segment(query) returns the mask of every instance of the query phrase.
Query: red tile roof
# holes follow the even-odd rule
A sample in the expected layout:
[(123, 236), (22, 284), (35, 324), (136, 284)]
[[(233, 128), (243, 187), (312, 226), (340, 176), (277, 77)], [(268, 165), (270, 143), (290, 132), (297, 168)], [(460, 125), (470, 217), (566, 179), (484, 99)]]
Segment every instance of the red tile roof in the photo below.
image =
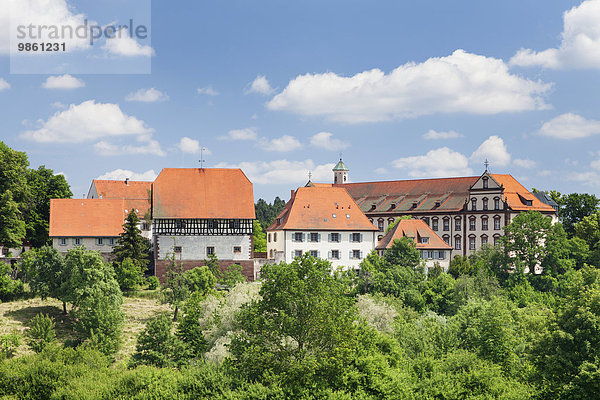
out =
[(153, 203), (152, 218), (213, 218), (236, 219), (255, 219), (253, 188), (252, 184), (240, 169), (198, 168), (164, 168), (153, 184), (152, 199)]
[(142, 218), (150, 209), (150, 200), (151, 196), (152, 182), (141, 181), (107, 180), (92, 180), (92, 187), (95, 187), (99, 199), (126, 199), (126, 207), (129, 209), (136, 209), (139, 217)]
[[(504, 196), (512, 210), (519, 211), (524, 211), (531, 210), (547, 212), (555, 212), (554, 208), (542, 202), (519, 183), (515, 178), (510, 175), (492, 174), (492, 177), (500, 184), (504, 187)], [(526, 205), (526, 201), (531, 201), (531, 206)]]
[(124, 200), (110, 199), (52, 199), (50, 205), (50, 220), (49, 233), (50, 237), (116, 237), (122, 232), (122, 228), (127, 214)]
[(294, 195), (286, 205), (275, 221), (267, 230), (271, 231), (288, 229), (299, 230), (337, 230), (376, 231), (377, 229), (367, 218), (344, 188), (334, 187), (317, 186), (313, 187), (301, 187), (297, 189)]
[[(450, 250), (453, 248), (445, 243), (423, 220), (417, 219), (402, 219), (380, 240), (376, 248), (378, 250), (383, 250), (392, 247), (394, 241), (405, 237), (414, 238), (417, 249), (446, 250)], [(428, 237), (429, 238), (428, 243), (421, 243), (421, 238)]]

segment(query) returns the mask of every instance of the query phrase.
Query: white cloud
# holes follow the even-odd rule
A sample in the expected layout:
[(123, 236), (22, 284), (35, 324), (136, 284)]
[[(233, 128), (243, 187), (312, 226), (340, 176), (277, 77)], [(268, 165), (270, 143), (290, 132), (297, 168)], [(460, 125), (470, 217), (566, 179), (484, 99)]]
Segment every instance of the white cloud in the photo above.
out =
[(128, 30), (124, 28), (120, 28), (117, 32), (114, 38), (106, 39), (106, 43), (101, 47), (110, 54), (113, 55), (129, 57), (139, 57), (137, 56), (150, 57), (156, 54), (152, 47), (145, 45), (141, 45), (133, 38), (129, 34)]
[(124, 180), (128, 178), (135, 181), (153, 181), (156, 179), (157, 175), (154, 170), (149, 170), (145, 172), (139, 173), (134, 172), (130, 170), (116, 169), (98, 177), (95, 179), (102, 180)]
[(288, 152), (296, 150), (302, 147), (301, 143), (294, 137), (289, 135), (285, 135), (278, 138), (271, 139), (265, 138), (261, 138), (259, 141), (259, 145), (263, 150), (277, 152)]
[(412, 177), (442, 177), (463, 176), (472, 174), (472, 170), (468, 166), (468, 159), (462, 154), (445, 147), (437, 149), (431, 150), (425, 155), (400, 158), (391, 163), (395, 168), (406, 170), (408, 175)]
[(201, 154), (201, 148), (204, 155), (209, 155), (213, 153), (210, 150), (202, 147), (199, 141), (188, 137), (183, 137), (176, 145), (177, 148), (184, 153), (191, 154)]
[(433, 140), (450, 139), (461, 138), (465, 136), (461, 134), (452, 130), (448, 131), (440, 132), (438, 132), (434, 130), (429, 130), (428, 132), (423, 135), (423, 138), (427, 140)]
[(327, 150), (336, 151), (342, 150), (348, 148), (350, 144), (339, 139), (333, 138), (333, 134), (328, 132), (321, 132), (311, 137), (310, 141), (311, 145), (315, 147), (320, 148)]
[(57, 89), (68, 90), (80, 88), (85, 87), (85, 83), (81, 80), (74, 77), (69, 74), (58, 76), (49, 76), (46, 80), (42, 85), (42, 88), (49, 89)]
[(242, 129), (231, 130), (225, 135), (218, 138), (224, 140), (245, 141), (254, 141), (258, 139), (257, 133), (255, 128), (246, 128)]
[(600, 160), (595, 160), (590, 163), (590, 165), (592, 168), (600, 170)]
[(254, 81), (250, 85), (250, 86), (246, 91), (246, 93), (256, 93), (266, 95), (268, 95), (274, 92), (274, 90), (268, 81), (265, 76), (261, 75), (256, 77)]
[(61, 102), (57, 101), (58, 102), (53, 102), (51, 105), (52, 108), (61, 109), (66, 109), (68, 106)]
[(569, 175), (569, 179), (573, 181), (581, 182), (586, 185), (600, 187), (600, 174), (594, 171), (587, 171), (585, 172), (577, 173), (573, 173)]
[[(88, 25), (94, 25), (97, 23), (81, 13), (77, 13), (72, 5), (68, 4), (66, 0), (3, 0), (0, 9), (0, 53), (7, 54), (10, 52), (10, 34), (11, 20), (14, 26), (23, 25), (27, 26), (31, 24), (35, 26), (69, 26), (74, 30), (79, 26), (83, 25), (86, 18), (88, 19)], [(72, 39), (68, 37), (64, 39), (67, 53), (68, 52), (90, 48), (89, 39), (83, 38), (77, 38), (75, 34)], [(48, 31), (42, 31), (42, 36), (37, 42), (44, 42), (48, 41)]]
[(105, 156), (134, 155), (148, 155), (165, 156), (166, 154), (162, 149), (160, 143), (152, 138), (148, 135), (140, 135), (137, 140), (138, 144), (115, 145), (106, 141), (100, 141), (94, 145), (94, 150), (99, 154)]
[(64, 180), (68, 180), (68, 177), (66, 173), (62, 172), (58, 172), (54, 173), (54, 176), (62, 176), (66, 179)]
[(475, 163), (479, 163), (483, 164), (486, 159), (490, 162), (492, 166), (507, 166), (511, 160), (511, 156), (508, 152), (503, 139), (497, 136), (491, 136), (483, 142), (475, 152), (471, 155), (470, 160)]
[(264, 161), (248, 162), (242, 162), (238, 164), (220, 163), (215, 167), (222, 168), (241, 168), (251, 181), (256, 184), (284, 184), (288, 185), (297, 184), (305, 184), (308, 180), (308, 172), (312, 173), (312, 182), (331, 182), (333, 177), (332, 169), (336, 164), (327, 164), (317, 165), (310, 159), (302, 161), (279, 160), (268, 162)]
[(198, 88), (196, 93), (210, 96), (218, 96), (219, 94), (219, 92), (212, 88), (213, 87), (209, 85), (209, 86), (202, 88)]
[(169, 96), (154, 88), (148, 89), (140, 89), (133, 93), (128, 94), (125, 99), (126, 101), (145, 102), (159, 102), (168, 100)]
[(537, 175), (543, 177), (552, 175), (552, 171), (548, 170), (542, 170), (538, 172)]
[(10, 88), (11, 86), (7, 81), (2, 78), (0, 78), (0, 91), (6, 90)]
[(513, 164), (519, 167), (524, 168), (534, 168), (537, 164), (534, 160), (526, 159), (514, 159)]
[(147, 127), (143, 121), (123, 113), (117, 104), (105, 103), (96, 103), (93, 99), (77, 105), (72, 105), (66, 110), (57, 112), (46, 121), (39, 121), (41, 125), (39, 129), (26, 131), (21, 134), (22, 138), (42, 143), (80, 143), (105, 138), (110, 136), (138, 135), (151, 133), (153, 130)]
[(538, 133), (542, 135), (562, 139), (571, 139), (582, 138), (598, 134), (600, 134), (600, 121), (596, 120), (589, 120), (579, 115), (571, 113), (567, 113), (558, 116), (549, 121), (545, 122), (540, 129)]
[(310, 74), (301, 75), (289, 82), (286, 88), (268, 103), (268, 109), (286, 111), (307, 116), (323, 116), (333, 120), (350, 123), (384, 121), (440, 113), (455, 113), (492, 114), (549, 108), (541, 97), (550, 89), (552, 85), (525, 79), (509, 73), (507, 66), (502, 60), (468, 53), (457, 49), (451, 56), (437, 58), (431, 58), (422, 63), (408, 63), (400, 66), (388, 74), (378, 69), (368, 70), (350, 77), (340, 76), (334, 73)]
[(527, 66), (539, 66), (552, 69), (585, 68), (600, 68), (600, 0), (587, 0), (563, 14), (563, 30), (561, 44), (556, 48), (551, 48), (538, 52), (531, 49), (521, 49), (510, 60), (510, 65)]
[(388, 172), (389, 171), (385, 168), (378, 168), (373, 171), (377, 174), (387, 174)]

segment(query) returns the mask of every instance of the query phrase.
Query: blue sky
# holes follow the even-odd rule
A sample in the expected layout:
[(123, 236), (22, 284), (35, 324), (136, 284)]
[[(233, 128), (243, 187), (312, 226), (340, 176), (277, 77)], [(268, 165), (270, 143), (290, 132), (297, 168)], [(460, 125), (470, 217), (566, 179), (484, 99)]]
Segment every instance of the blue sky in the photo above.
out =
[[(68, 22), (80, 15), (103, 24), (152, 15), (151, 38), (110, 48), (97, 46), (108, 54), (103, 60), (119, 67), (151, 66), (151, 74), (118, 74), (99, 63), (82, 48), (71, 55), (91, 67), (89, 73), (80, 73), (67, 61), (45, 74), (12, 74), (6, 31), (0, 41), (0, 139), (12, 147), (27, 152), (33, 167), (42, 164), (66, 175), (76, 197), (85, 194), (92, 178), (151, 178), (165, 167), (198, 167), (199, 147), (208, 148), (205, 166), (241, 167), (254, 183), (255, 197), (271, 200), (278, 195), (287, 200), (290, 190), (306, 182), (310, 170), (317, 181), (332, 181), (331, 169), (342, 151), (352, 181), (384, 180), (481, 174), (485, 157), (491, 161), (491, 172), (512, 174), (526, 186), (567, 192), (600, 193), (600, 111), (597, 106), (600, 89), (600, 0), (581, 1), (376, 1), (293, 1), (152, 1), (142, 1), (116, 11), (111, 1), (50, 0), (51, 15)], [(39, 0), (2, 0), (28, 15)], [(0, 10), (0, 26), (7, 26), (7, 13)]]

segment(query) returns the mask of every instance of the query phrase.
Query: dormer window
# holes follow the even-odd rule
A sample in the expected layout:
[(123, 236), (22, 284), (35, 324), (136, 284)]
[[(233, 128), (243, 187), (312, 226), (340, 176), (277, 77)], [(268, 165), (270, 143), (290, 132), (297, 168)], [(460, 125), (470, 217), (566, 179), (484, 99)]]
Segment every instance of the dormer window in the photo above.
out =
[(372, 204), (371, 207), (370, 211), (372, 211), (376, 209), (376, 204)]
[(488, 189), (489, 187), (489, 181), (488, 183), (489, 179), (486, 177), (484, 177), (482, 181), (483, 183), (483, 187), (484, 189)]
[(413, 202), (412, 204), (412, 208), (417, 208), (418, 204), (417, 202)]
[(429, 238), (427, 237), (421, 237), (420, 240), (421, 243), (424, 244), (428, 244), (429, 242)]
[(526, 200), (526, 205), (528, 206), (532, 206), (532, 200)]
[(391, 209), (395, 209), (396, 208), (396, 204), (394, 203), (391, 204)]
[(437, 208), (441, 206), (441, 202), (440, 201), (436, 201), (435, 203), (435, 207)]

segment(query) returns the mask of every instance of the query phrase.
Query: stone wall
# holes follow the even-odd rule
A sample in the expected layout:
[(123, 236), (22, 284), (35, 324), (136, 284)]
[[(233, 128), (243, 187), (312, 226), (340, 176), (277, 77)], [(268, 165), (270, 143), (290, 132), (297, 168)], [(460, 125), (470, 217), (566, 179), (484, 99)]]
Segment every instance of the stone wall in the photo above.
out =
[[(242, 275), (249, 281), (254, 281), (255, 277), (254, 270), (254, 260), (238, 261), (240, 260), (219, 260), (220, 268), (223, 272), (229, 265), (237, 264), (242, 266)], [(166, 273), (167, 267), (170, 262), (169, 260), (157, 260), (155, 266), (155, 274), (163, 284), (166, 280)], [(204, 260), (184, 260), (182, 261), (175, 261), (182, 264), (184, 272), (185, 271), (205, 265)]]

